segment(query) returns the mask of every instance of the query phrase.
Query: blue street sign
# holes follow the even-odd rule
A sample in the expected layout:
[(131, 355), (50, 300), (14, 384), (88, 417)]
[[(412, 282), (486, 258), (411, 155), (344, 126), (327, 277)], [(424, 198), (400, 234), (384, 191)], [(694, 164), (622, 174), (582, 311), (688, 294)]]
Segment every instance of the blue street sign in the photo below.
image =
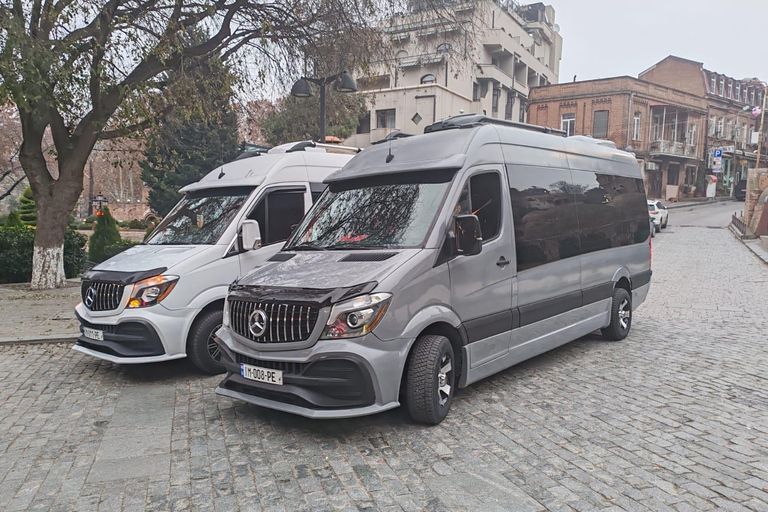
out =
[(722, 149), (714, 149), (714, 158), (721, 158), (722, 156)]

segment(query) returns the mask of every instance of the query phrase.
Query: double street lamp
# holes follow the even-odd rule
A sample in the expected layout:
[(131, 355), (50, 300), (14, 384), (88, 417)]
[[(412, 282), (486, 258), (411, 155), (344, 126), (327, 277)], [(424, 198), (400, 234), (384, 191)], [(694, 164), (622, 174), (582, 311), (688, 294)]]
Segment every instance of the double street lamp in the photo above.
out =
[(342, 72), (331, 76), (322, 78), (314, 78), (302, 77), (293, 84), (291, 91), (291, 95), (298, 98), (307, 98), (313, 96), (313, 89), (311, 84), (317, 85), (320, 90), (320, 111), (319, 116), (320, 142), (326, 142), (326, 86), (330, 84), (337, 83), (335, 88), (338, 92), (349, 93), (358, 91), (355, 80), (346, 72)]

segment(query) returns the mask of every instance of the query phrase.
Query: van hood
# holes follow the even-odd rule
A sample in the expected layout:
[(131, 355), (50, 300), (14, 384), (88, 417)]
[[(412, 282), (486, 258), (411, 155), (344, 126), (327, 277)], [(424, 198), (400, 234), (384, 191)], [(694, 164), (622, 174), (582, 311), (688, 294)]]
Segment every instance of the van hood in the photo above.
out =
[(97, 265), (93, 270), (102, 271), (131, 272), (146, 271), (161, 268), (169, 269), (185, 260), (202, 252), (212, 246), (206, 245), (173, 246), (153, 245), (138, 245), (128, 249), (104, 262)]
[[(422, 249), (343, 251), (279, 252), (263, 265), (255, 269), (237, 281), (237, 285), (246, 287), (250, 286), (286, 288), (323, 289), (345, 288), (364, 283), (380, 282), (395, 270), (418, 253)], [(274, 261), (279, 259), (286, 261)]]

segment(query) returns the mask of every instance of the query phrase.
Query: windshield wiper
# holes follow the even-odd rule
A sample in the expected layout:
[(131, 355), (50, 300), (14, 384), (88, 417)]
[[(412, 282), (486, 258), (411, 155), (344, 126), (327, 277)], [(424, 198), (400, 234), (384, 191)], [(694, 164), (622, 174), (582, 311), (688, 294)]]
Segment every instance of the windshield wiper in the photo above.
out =
[(312, 242), (303, 242), (299, 244), (294, 246), (284, 248), (283, 251), (324, 251), (329, 249), (325, 247), (317, 245)]
[(380, 245), (361, 245), (356, 242), (341, 242), (327, 247), (326, 246), (326, 250), (378, 250), (391, 249), (391, 247)]

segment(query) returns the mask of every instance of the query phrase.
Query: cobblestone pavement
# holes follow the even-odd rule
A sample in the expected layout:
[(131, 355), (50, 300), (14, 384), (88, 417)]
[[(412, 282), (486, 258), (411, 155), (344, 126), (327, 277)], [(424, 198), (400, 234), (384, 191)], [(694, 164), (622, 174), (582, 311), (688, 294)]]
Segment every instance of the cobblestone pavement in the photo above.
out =
[(352, 421), (312, 421), (216, 397), (213, 391), (217, 378), (200, 378), (184, 361), (149, 367), (118, 367), (82, 356), (62, 344), (0, 346), (0, 509), (7, 510), (238, 510), (568, 510), (768, 510), (768, 328), (768, 268), (724, 229), (670, 227), (654, 239), (654, 279), (649, 300), (636, 314), (632, 333), (626, 341), (612, 344), (592, 335), (459, 391), (448, 419), (435, 428), (412, 424), (403, 409)]
[(75, 338), (79, 333), (79, 324), (73, 313), (80, 296), (80, 280), (68, 280), (66, 288), (44, 291), (30, 291), (28, 283), (0, 285), (0, 342), (18, 340)]

